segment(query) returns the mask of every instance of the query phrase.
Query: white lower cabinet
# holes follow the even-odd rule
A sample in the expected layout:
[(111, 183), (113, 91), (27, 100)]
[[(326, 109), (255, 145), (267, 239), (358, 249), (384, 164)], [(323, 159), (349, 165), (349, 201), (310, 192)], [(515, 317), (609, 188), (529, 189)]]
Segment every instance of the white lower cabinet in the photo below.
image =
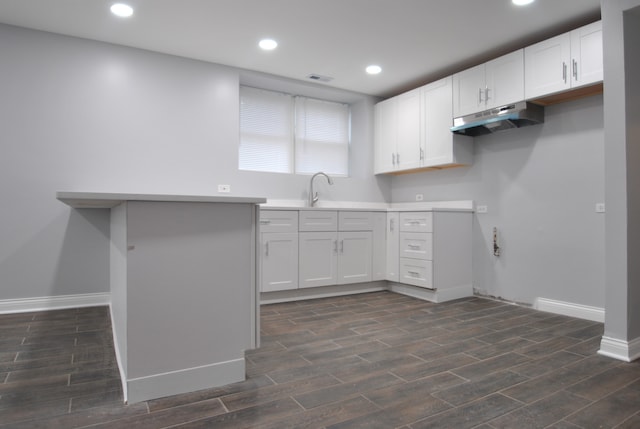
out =
[(298, 289), (298, 232), (293, 233), (261, 233), (261, 291), (265, 292)]
[(299, 268), (299, 288), (306, 288), (333, 285), (337, 283), (337, 232), (299, 232), (299, 254), (298, 258)]
[(386, 218), (386, 235), (387, 239), (386, 244), (386, 280), (394, 282), (399, 282), (399, 231), (400, 227), (399, 222), (399, 212), (388, 212)]
[(386, 251), (385, 221), (386, 212), (315, 210), (262, 210), (260, 218), (261, 238), (259, 258), (260, 270), (261, 292), (269, 292), (367, 282), (374, 280), (384, 280)]
[(348, 231), (348, 232), (338, 232), (338, 275), (337, 284), (347, 284), (364, 282), (368, 282), (372, 280), (372, 232), (368, 231)]
[(259, 259), (260, 287), (261, 292), (268, 292), (282, 290), (298, 289), (298, 211), (286, 211), (260, 211), (260, 236)]
[(368, 231), (348, 231), (346, 232), (300, 232), (299, 237), (299, 287), (304, 288), (343, 284), (357, 283), (371, 281), (372, 277), (372, 233)]
[(437, 293), (436, 300), (447, 300), (473, 294), (471, 274), (471, 261), (472, 213), (463, 211), (441, 211), (435, 210), (427, 212), (391, 212), (387, 214), (387, 280), (394, 282), (425, 288)]

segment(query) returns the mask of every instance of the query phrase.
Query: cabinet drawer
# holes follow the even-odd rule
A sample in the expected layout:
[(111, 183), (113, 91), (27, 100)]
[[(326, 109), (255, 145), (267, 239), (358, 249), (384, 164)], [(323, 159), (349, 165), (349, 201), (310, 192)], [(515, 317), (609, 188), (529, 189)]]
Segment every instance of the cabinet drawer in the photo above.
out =
[(338, 214), (339, 218), (338, 223), (340, 231), (369, 231), (373, 230), (373, 215), (371, 212), (349, 211), (340, 211)]
[(432, 261), (406, 258), (400, 258), (400, 283), (404, 283), (425, 288), (433, 289), (432, 270)]
[(260, 232), (298, 232), (298, 211), (268, 210), (260, 210)]
[(338, 218), (337, 211), (313, 210), (303, 210), (299, 212), (299, 231), (337, 231), (338, 222), (337, 219)]
[(401, 232), (400, 235), (400, 256), (407, 258), (427, 260), (432, 260), (432, 233), (423, 233)]
[(400, 212), (400, 232), (432, 232), (432, 212)]

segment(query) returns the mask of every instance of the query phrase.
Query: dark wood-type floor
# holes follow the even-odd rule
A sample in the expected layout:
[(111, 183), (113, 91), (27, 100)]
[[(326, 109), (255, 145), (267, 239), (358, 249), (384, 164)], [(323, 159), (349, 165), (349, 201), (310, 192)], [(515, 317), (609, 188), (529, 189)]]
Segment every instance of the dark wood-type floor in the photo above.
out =
[(596, 355), (603, 329), (602, 324), (550, 314), (481, 298), (470, 298), (442, 304), (434, 304), (387, 292), (262, 306), (262, 348), (247, 353), (247, 382), (130, 405), (123, 405), (107, 307), (102, 307), (0, 316), (0, 428), (221, 428), (412, 428), (565, 428), (640, 428), (640, 364), (621, 362)]

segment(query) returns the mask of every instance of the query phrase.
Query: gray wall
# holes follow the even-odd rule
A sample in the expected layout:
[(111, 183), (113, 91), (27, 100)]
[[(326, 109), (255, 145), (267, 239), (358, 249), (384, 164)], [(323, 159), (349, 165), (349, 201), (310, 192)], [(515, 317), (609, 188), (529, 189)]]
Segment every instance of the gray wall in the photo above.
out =
[[(0, 164), (0, 193), (2, 200), (0, 231), (0, 300), (34, 297), (103, 292), (109, 291), (109, 215), (107, 210), (73, 210), (55, 199), (55, 192), (60, 190), (159, 193), (216, 194), (217, 184), (231, 184), (232, 195), (255, 196), (283, 199), (303, 199), (309, 177), (237, 171), (238, 121), (238, 87), (242, 73), (232, 68), (139, 50), (8, 26), (0, 24), (0, 130), (2, 134)], [(353, 103), (352, 177), (336, 179), (336, 185), (323, 192), (325, 198), (335, 200), (384, 201), (390, 198), (389, 178), (373, 178), (371, 152), (373, 99), (347, 93)], [(287, 82), (277, 78), (277, 84), (287, 86)]]
[[(473, 285), (480, 293), (532, 305), (538, 297), (604, 308), (604, 215), (595, 213), (595, 203), (604, 202), (604, 175), (603, 100), (601, 95), (547, 107), (544, 124), (474, 138), (474, 162), (471, 167), (428, 172), (394, 177), (392, 181), (392, 202), (413, 201), (416, 193), (423, 193), (426, 201), (472, 199), (479, 205), (488, 205), (488, 213), (474, 215), (473, 236)], [(492, 228), (497, 227), (502, 254), (498, 259), (492, 255)]]

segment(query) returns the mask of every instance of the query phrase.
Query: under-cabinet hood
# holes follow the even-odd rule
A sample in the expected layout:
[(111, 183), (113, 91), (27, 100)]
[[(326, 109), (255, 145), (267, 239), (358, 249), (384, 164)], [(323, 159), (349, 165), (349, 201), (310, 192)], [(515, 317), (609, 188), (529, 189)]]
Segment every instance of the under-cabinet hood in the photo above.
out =
[(523, 101), (460, 117), (454, 119), (454, 125), (451, 129), (452, 132), (465, 135), (472, 136), (482, 135), (504, 130), (543, 123), (544, 121), (544, 107), (525, 101)]

